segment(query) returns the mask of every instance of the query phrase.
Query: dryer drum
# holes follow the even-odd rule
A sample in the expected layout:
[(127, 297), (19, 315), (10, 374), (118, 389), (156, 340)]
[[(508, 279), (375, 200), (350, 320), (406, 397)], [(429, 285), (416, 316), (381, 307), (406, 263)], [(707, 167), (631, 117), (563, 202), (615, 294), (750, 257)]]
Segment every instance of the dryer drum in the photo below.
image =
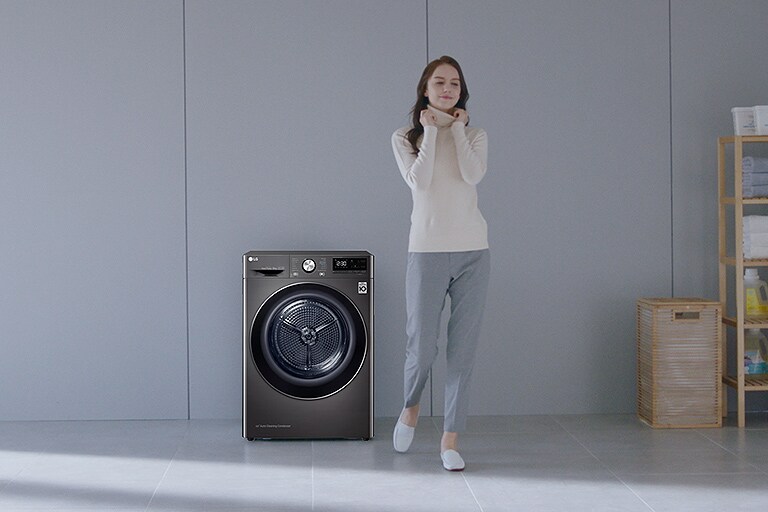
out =
[(355, 305), (345, 295), (330, 287), (312, 283), (302, 283), (283, 288), (265, 301), (255, 316), (251, 329), (251, 355), (254, 364), (265, 380), (275, 389), (289, 396), (306, 399), (318, 399), (336, 393), (352, 381), (363, 363), (367, 349), (367, 333), (361, 316)]
[(349, 329), (342, 316), (331, 303), (325, 303), (315, 299), (299, 299), (286, 304), (278, 313), (270, 328), (268, 344), (271, 356), (281, 369), (299, 378), (312, 379), (324, 376), (336, 369), (343, 360), (349, 348)]

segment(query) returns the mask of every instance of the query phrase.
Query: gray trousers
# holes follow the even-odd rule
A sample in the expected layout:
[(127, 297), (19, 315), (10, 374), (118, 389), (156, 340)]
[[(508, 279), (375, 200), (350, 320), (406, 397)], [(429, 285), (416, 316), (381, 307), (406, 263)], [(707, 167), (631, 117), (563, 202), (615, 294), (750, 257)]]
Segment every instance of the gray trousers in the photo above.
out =
[(469, 384), (474, 363), (488, 287), (490, 267), (490, 251), (486, 249), (466, 252), (409, 253), (406, 276), (407, 340), (404, 380), (405, 407), (411, 407), (418, 404), (430, 371), (438, 352), (437, 344), (439, 336), (441, 314), (448, 295), (451, 299), (451, 309), (447, 332), (447, 373), (445, 395), (445, 415), (444, 430), (448, 432), (462, 432), (466, 426)]

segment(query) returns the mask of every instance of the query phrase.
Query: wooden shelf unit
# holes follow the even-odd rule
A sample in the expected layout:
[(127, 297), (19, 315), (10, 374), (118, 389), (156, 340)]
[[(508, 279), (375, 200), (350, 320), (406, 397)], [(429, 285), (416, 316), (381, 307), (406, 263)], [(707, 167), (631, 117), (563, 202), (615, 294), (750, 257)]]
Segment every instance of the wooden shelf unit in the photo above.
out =
[[(768, 266), (768, 259), (744, 259), (742, 250), (744, 205), (768, 205), (768, 197), (746, 198), (742, 197), (742, 188), (743, 174), (742, 163), (744, 144), (755, 143), (768, 143), (768, 135), (759, 136), (739, 136), (719, 137), (718, 142), (718, 185), (719, 207), (718, 212), (719, 268), (719, 298), (723, 308), (722, 358), (723, 364), (723, 383), (735, 389), (737, 396), (738, 427), (745, 427), (745, 396), (747, 392), (760, 391), (768, 391), (768, 375), (745, 375), (743, 366), (745, 333), (746, 329), (768, 329), (768, 318), (754, 318), (746, 317), (745, 313), (743, 276), (745, 268), (763, 267)], [(735, 328), (736, 362), (736, 375), (729, 375), (727, 361), (728, 327)], [(728, 308), (727, 270), (729, 266), (734, 268), (736, 282), (734, 288), (736, 317), (727, 316)], [(733, 195), (727, 195), (726, 186), (726, 146), (731, 144), (734, 148), (733, 165), (734, 178)], [(727, 227), (727, 207), (734, 207), (733, 238), (735, 255), (727, 255), (727, 245), (729, 234)], [(727, 415), (727, 389), (723, 388), (722, 409), (723, 416)]]

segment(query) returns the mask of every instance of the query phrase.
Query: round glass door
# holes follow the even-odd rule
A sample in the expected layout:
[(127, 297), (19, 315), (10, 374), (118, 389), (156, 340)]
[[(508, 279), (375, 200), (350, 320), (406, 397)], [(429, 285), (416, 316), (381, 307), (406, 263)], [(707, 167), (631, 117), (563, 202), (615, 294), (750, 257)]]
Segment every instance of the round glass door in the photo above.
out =
[(263, 304), (255, 317), (251, 332), (251, 351), (254, 363), (268, 383), (285, 394), (299, 398), (320, 398), (334, 393), (346, 386), (354, 377), (362, 364), (366, 349), (366, 337), (365, 328), (357, 308), (347, 297), (330, 287), (311, 283), (288, 286), (276, 293)]

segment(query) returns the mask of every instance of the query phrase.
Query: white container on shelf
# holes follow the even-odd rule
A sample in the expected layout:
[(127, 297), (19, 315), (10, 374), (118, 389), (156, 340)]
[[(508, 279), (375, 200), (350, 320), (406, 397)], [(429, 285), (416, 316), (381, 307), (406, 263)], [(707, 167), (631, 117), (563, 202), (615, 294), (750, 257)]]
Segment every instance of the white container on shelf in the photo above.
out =
[(752, 107), (735, 107), (731, 109), (733, 117), (735, 135), (756, 135), (755, 116), (755, 109)]
[(754, 115), (754, 122), (757, 135), (768, 135), (768, 105), (759, 105), (753, 107)]

